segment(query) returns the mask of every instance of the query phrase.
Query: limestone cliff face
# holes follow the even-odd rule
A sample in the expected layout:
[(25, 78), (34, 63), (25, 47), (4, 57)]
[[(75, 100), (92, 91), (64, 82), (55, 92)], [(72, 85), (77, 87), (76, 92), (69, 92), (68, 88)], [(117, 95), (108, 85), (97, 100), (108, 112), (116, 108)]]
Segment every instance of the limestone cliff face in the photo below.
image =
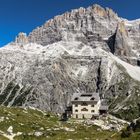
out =
[(126, 30), (125, 23), (123, 22), (119, 22), (121, 23), (118, 23), (116, 30), (116, 31), (113, 36), (111, 36), (108, 40), (108, 44), (110, 48), (111, 52), (119, 57), (119, 56), (122, 57), (127, 57), (125, 56), (130, 57), (132, 55), (130, 45), (129, 47), (128, 40), (128, 31)]
[(128, 33), (125, 27), (125, 26), (124, 22), (120, 22), (122, 23), (119, 23), (117, 29), (116, 30), (116, 34), (114, 48), (114, 53), (120, 56), (130, 56), (131, 50), (129, 45), (127, 41), (128, 39)]
[(120, 18), (109, 8), (104, 9), (98, 5), (94, 5), (87, 8), (80, 8), (64, 14), (46, 22), (43, 26), (39, 27), (31, 32), (28, 37), (24, 33), (20, 33), (13, 42), (0, 49), (0, 104), (7, 106), (32, 106), (44, 110), (62, 113), (67, 106), (71, 105), (71, 98), (74, 92), (99, 92), (101, 98), (107, 99), (111, 113), (118, 114), (122, 117), (128, 119), (127, 117), (122, 114), (127, 111), (130, 116), (133, 110), (134, 112), (133, 118), (137, 117), (139, 113), (138, 108), (138, 104), (140, 100), (139, 91), (140, 93), (140, 68), (126, 63), (127, 62), (137, 65), (140, 64), (139, 57), (140, 50), (139, 44), (140, 24), (140, 20), (130, 21)]

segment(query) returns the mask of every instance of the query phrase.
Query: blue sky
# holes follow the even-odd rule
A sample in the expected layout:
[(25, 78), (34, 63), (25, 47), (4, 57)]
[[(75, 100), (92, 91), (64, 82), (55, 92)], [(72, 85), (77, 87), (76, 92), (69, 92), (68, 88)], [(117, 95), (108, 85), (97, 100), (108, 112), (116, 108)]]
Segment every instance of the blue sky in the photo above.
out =
[(88, 7), (88, 6), (96, 3), (99, 4), (104, 7), (108, 7), (112, 8), (115, 12), (117, 12), (119, 16), (129, 19), (133, 19), (140, 18), (140, 0), (0, 0), (0, 46), (2, 46), (13, 40), (18, 33), (19, 32), (24, 32), (28, 33), (38, 26), (42, 25), (45, 21), (49, 19), (54, 17), (56, 15), (64, 13), (65, 11), (69, 11), (76, 8), (83, 7)]

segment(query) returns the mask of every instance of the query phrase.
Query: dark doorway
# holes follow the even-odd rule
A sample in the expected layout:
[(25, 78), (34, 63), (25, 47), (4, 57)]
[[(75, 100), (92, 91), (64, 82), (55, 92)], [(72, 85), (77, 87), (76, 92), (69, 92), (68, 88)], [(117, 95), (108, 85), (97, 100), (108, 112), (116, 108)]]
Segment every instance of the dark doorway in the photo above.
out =
[(137, 60), (137, 66), (140, 66), (140, 60)]
[(100, 111), (100, 115), (107, 114), (107, 110), (100, 110), (99, 113)]
[(72, 114), (72, 106), (68, 106), (65, 111), (65, 113), (66, 113), (68, 118), (70, 118)]
[(67, 121), (68, 119), (67, 114), (65, 113), (63, 113), (61, 117), (61, 121)]

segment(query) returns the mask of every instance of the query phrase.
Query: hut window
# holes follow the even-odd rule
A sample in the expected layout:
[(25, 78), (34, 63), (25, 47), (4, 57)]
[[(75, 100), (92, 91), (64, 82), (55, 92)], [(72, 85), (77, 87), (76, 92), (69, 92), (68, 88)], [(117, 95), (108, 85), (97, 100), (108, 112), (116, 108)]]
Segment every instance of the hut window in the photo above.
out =
[(94, 100), (96, 98), (93, 97), (89, 100)]
[(88, 111), (88, 109), (84, 108), (82, 109), (80, 110), (82, 111)]
[(78, 97), (77, 97), (73, 100), (78, 100)]
[(81, 97), (91, 97), (93, 95), (91, 94), (82, 94)]

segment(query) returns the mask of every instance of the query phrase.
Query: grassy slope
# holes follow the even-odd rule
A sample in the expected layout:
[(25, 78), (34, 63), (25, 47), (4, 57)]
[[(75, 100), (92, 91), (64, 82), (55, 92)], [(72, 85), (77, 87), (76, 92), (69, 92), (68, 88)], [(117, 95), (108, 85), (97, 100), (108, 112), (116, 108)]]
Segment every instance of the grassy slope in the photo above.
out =
[[(74, 140), (121, 140), (121, 139), (118, 133), (114, 137), (110, 137), (116, 132), (104, 131), (101, 130), (95, 126), (90, 126), (82, 124), (77, 123), (73, 120), (71, 120), (67, 122), (60, 122), (58, 118), (54, 115), (50, 114), (45, 114), (40, 111), (30, 109), (26, 110), (19, 108), (9, 108), (0, 106), (0, 118), (3, 117), (5, 118), (4, 121), (0, 121), (0, 130), (5, 132), (6, 134), (9, 127), (9, 126), (13, 126), (13, 133), (22, 132), (23, 132), (23, 134), (14, 138), (16, 140), (65, 140), (71, 139)], [(137, 140), (138, 132), (137, 135), (133, 135), (128, 139), (123, 139), (126, 140)], [(33, 134), (38, 131), (43, 133), (43, 135), (38, 137)], [(0, 140), (6, 140), (6, 138), (4, 138), (0, 133)], [(66, 131), (65, 128), (67, 128), (76, 131)]]

